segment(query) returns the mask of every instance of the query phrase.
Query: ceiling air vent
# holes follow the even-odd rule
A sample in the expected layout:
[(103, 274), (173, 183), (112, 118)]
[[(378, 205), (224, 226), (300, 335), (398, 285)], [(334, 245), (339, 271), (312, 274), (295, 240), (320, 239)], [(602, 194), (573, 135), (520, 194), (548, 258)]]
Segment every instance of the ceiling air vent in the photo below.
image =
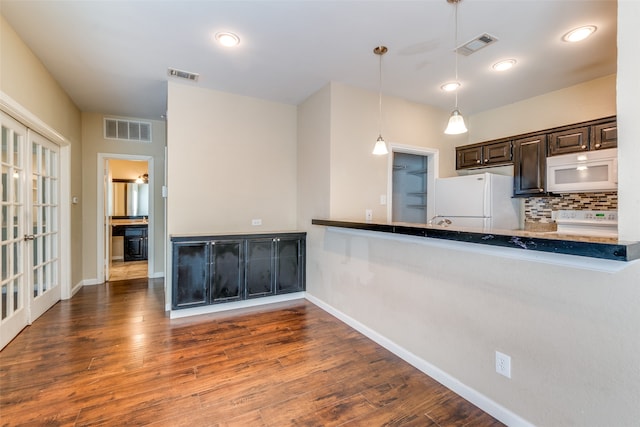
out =
[(169, 68), (168, 71), (168, 75), (172, 77), (175, 77), (197, 82), (199, 78), (199, 74), (171, 68)]
[(104, 117), (104, 135), (105, 139), (113, 139), (129, 141), (150, 143), (152, 142), (151, 131), (151, 123), (138, 121), (110, 118)]
[(485, 33), (469, 41), (456, 49), (456, 52), (464, 56), (468, 56), (489, 45), (494, 43), (499, 40), (495, 37)]

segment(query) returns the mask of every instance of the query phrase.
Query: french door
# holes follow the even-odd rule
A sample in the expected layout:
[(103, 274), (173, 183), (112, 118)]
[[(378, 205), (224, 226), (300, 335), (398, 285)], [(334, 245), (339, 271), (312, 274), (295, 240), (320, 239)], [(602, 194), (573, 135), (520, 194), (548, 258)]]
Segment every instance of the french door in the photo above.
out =
[(59, 216), (60, 176), (60, 160), (59, 147), (38, 134), (29, 130), (6, 114), (0, 113), (2, 136), (1, 158), (2, 176), (0, 192), (0, 202), (2, 233), (0, 252), (2, 271), (0, 278), (0, 289), (2, 296), (0, 303), (0, 349), (11, 340), (27, 325), (36, 319), (60, 299), (60, 220)]

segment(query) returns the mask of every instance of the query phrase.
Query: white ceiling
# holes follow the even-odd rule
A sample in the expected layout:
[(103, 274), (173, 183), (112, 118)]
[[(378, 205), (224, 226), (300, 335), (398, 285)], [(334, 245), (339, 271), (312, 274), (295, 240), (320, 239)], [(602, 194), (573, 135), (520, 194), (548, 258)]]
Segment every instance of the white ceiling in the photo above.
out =
[[(171, 67), (201, 74), (196, 86), (293, 104), (297, 104), (332, 80), (378, 92), (378, 57), (371, 52), (375, 46), (384, 45), (390, 49), (383, 59), (383, 93), (449, 110), (454, 106), (454, 94), (441, 92), (440, 85), (454, 79), (454, 7), (445, 0), (342, 0), (180, 1), (0, 0), (0, 12), (39, 58), (81, 110), (157, 120), (166, 112), (167, 69)], [(485, 32), (500, 40), (468, 57), (459, 56), (459, 103), (462, 114), (472, 114), (616, 72), (616, 0), (463, 0), (459, 5), (459, 45)], [(599, 28), (591, 38), (575, 45), (562, 42), (560, 37), (570, 29), (589, 23)], [(241, 37), (241, 45), (233, 50), (213, 44), (211, 35), (220, 31), (233, 31)], [(498, 73), (490, 69), (495, 61), (514, 57), (519, 63), (509, 72)]]

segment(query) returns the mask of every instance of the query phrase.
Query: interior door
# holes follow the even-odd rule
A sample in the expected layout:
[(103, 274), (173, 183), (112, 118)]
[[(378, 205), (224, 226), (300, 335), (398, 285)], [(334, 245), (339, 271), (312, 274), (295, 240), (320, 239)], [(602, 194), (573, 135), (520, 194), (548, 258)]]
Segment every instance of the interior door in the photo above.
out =
[(30, 321), (35, 320), (59, 300), (61, 292), (60, 277), (60, 258), (59, 197), (60, 180), (59, 173), (60, 169), (59, 148), (38, 134), (28, 130), (31, 156), (30, 162), (32, 178), (27, 186), (27, 190), (31, 196), (31, 204), (27, 212), (31, 226), (26, 235), (27, 245), (32, 247), (29, 251), (29, 273), (31, 281), (30, 304)]
[(59, 300), (61, 295), (60, 266), (60, 209), (59, 205), (60, 189), (60, 162), (59, 147), (38, 134), (31, 131), (4, 113), (0, 113), (2, 133), (2, 146), (1, 159), (2, 175), (1, 188), (2, 240), (0, 244), (0, 255), (2, 266), (0, 285), (2, 300), (0, 304), (0, 347), (4, 347), (28, 324), (32, 322)]
[(2, 348), (16, 336), (28, 323), (29, 319), (26, 294), (27, 290), (27, 278), (25, 272), (25, 242), (24, 238), (25, 230), (25, 183), (26, 179), (25, 164), (25, 149), (27, 137), (27, 129), (19, 123), (4, 113), (0, 112), (1, 136), (1, 164), (0, 203), (2, 231), (0, 246), (0, 254), (2, 269), (0, 280), (0, 290), (2, 299), (0, 303), (0, 348)]

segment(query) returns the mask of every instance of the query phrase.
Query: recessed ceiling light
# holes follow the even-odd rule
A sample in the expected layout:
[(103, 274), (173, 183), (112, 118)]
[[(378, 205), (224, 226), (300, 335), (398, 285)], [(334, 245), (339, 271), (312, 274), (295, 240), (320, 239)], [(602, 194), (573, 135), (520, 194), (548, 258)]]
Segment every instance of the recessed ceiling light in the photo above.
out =
[(493, 64), (492, 68), (496, 71), (505, 71), (511, 68), (515, 65), (517, 61), (514, 59), (506, 59), (508, 60), (503, 60)]
[(460, 83), (456, 81), (457, 82), (449, 82), (442, 85), (441, 88), (443, 90), (449, 92), (457, 90), (461, 85)]
[(576, 28), (566, 33), (561, 39), (567, 42), (576, 42), (581, 41), (585, 39), (595, 32), (597, 28), (596, 26), (584, 26), (582, 27)]
[(226, 47), (232, 47), (237, 46), (240, 42), (240, 38), (236, 34), (228, 32), (220, 32), (215, 34), (215, 40), (219, 42), (222, 45)]

